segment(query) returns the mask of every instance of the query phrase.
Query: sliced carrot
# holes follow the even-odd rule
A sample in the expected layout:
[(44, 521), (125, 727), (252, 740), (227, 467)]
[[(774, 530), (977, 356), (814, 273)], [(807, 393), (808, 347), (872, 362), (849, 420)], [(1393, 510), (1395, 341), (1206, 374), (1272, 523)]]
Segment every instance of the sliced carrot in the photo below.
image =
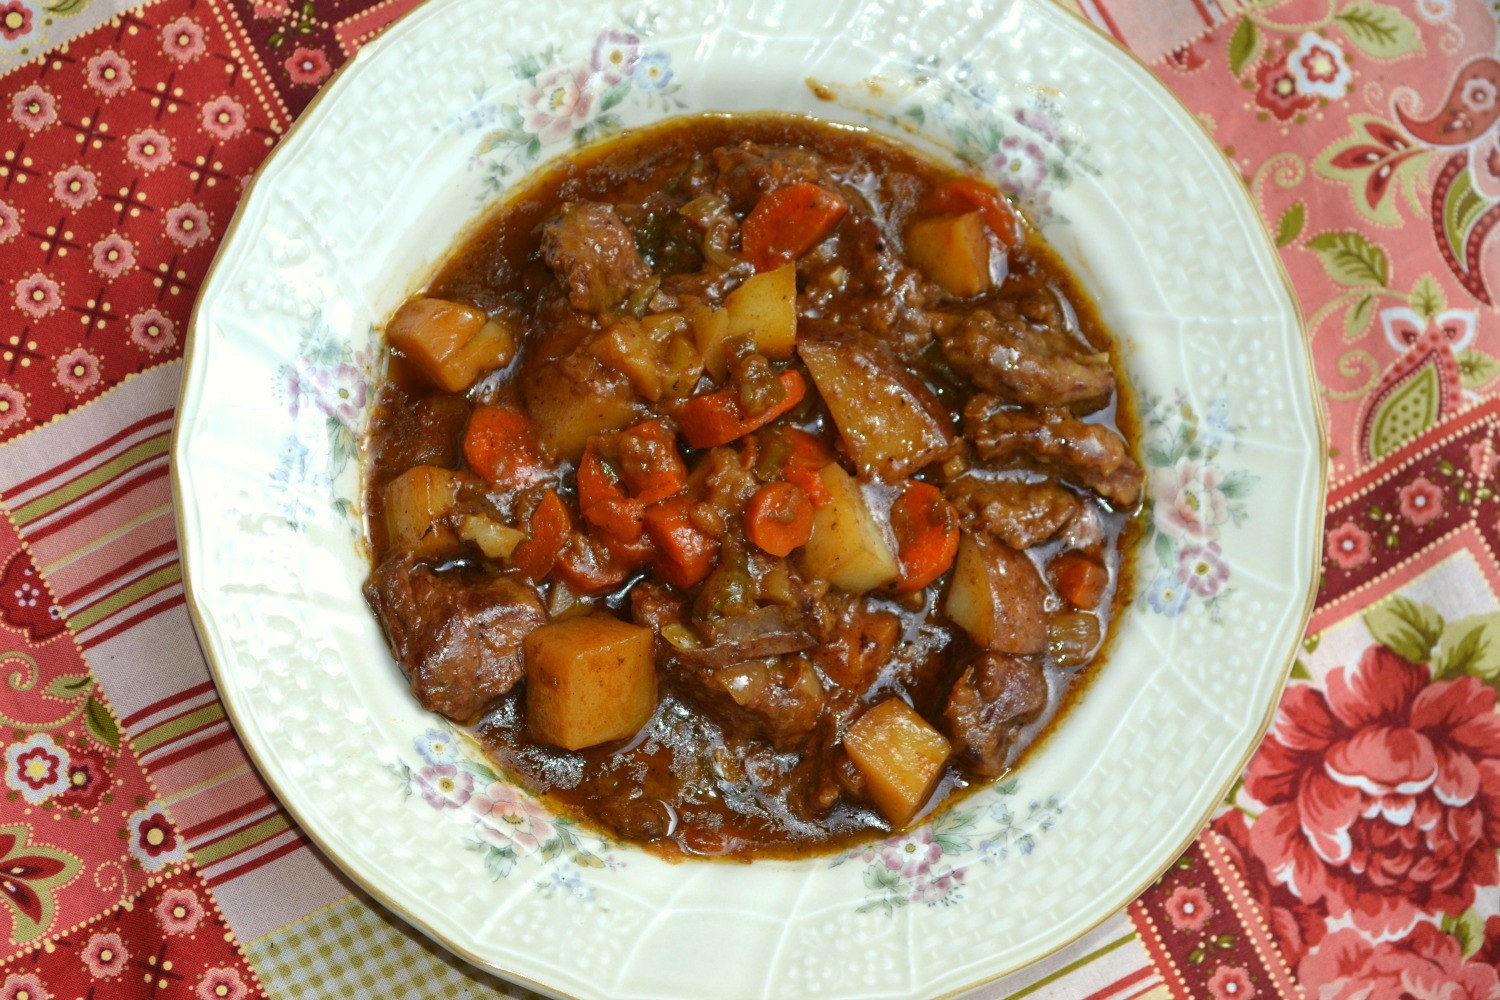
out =
[(621, 476), (631, 495), (643, 505), (648, 506), (674, 495), (683, 489), (687, 481), (686, 467), (677, 449), (675, 433), (659, 420), (652, 420), (630, 428), (619, 435), (618, 448)]
[(836, 192), (809, 182), (799, 182), (778, 188), (763, 195), (741, 225), (742, 251), (758, 272), (771, 269), (788, 260), (793, 260), (828, 236), (848, 210), (848, 202)]
[(519, 543), (511, 556), (512, 565), (534, 581), (540, 581), (551, 571), (570, 534), (571, 520), (566, 506), (555, 492), (548, 491), (531, 515), (527, 538)]
[(958, 550), (960, 533), (955, 511), (937, 488), (925, 482), (910, 480), (891, 507), (891, 525), (897, 541), (900, 574), (892, 589), (902, 593), (916, 592), (934, 581), (952, 566)]
[(785, 428), (780, 430), (780, 436), (790, 444), (791, 450), (783, 466), (783, 478), (788, 482), (799, 486), (807, 495), (814, 507), (825, 507), (832, 499), (818, 471), (836, 459), (833, 454), (816, 436), (797, 428)]
[(472, 412), (464, 434), (463, 447), (465, 459), (471, 469), (497, 489), (516, 490), (537, 484), (548, 477), (548, 468), (539, 455), (528, 417), (518, 409), (500, 405), (481, 405)]
[(789, 482), (776, 482), (764, 486), (754, 494), (746, 506), (744, 514), (744, 524), (747, 537), (753, 543), (771, 555), (785, 556), (808, 541), (812, 533), (814, 517), (812, 504), (801, 488)]
[(1079, 551), (1068, 551), (1053, 560), (1049, 569), (1055, 589), (1070, 604), (1077, 608), (1087, 610), (1096, 608), (1101, 601), (1109, 579), (1108, 570), (1095, 558)]
[(681, 589), (689, 588), (705, 579), (712, 570), (719, 554), (720, 542), (694, 525), (689, 515), (693, 503), (687, 496), (679, 495), (649, 507), (645, 514), (645, 532), (656, 547), (656, 565), (668, 582)]
[(973, 178), (954, 178), (936, 189), (930, 197), (931, 209), (941, 213), (960, 213), (978, 210), (986, 224), (1006, 246), (1013, 247), (1021, 243), (1022, 235), (1018, 217), (1014, 209), (1001, 193), (992, 186)]
[(796, 406), (806, 394), (806, 382), (797, 371), (787, 371), (778, 376), (785, 393), (781, 401), (755, 413), (746, 412), (733, 387), (686, 400), (681, 410), (682, 433), (688, 447), (707, 448), (729, 443), (763, 426)]
[(634, 542), (641, 538), (644, 504), (627, 496), (615, 472), (600, 456), (600, 437), (590, 437), (578, 469), (578, 493), (580, 512), (584, 521), (622, 542)]

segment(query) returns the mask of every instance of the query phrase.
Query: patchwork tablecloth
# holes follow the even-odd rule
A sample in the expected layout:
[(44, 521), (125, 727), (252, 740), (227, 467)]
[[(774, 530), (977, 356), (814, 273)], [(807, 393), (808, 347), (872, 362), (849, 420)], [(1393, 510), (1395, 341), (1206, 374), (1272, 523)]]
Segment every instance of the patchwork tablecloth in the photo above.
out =
[[(1274, 727), (1209, 828), (1143, 897), (1057, 956), (980, 991), (984, 997), (1500, 998), (1500, 562), (1500, 442), (1500, 65), (1494, 0), (1066, 0), (1134, 52), (1186, 103), (1235, 164), (1279, 248), (1306, 317), (1333, 445), (1323, 571), (1315, 613)], [(309, 843), (259, 779), (225, 718), (185, 611), (166, 467), (185, 326), (195, 293), (248, 177), (335, 68), (416, 0), (0, 0), (0, 578), (0, 1000), (87, 997), (484, 997), (522, 992), (464, 966), (360, 894)], [(1179, 599), (1158, 613), (1200, 613)]]

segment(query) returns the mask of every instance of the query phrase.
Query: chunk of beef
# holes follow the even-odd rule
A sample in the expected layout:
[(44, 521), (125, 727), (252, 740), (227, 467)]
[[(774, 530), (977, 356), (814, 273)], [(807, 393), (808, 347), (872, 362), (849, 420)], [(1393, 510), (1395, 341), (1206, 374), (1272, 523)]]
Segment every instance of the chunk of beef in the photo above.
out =
[(619, 306), (635, 291), (651, 281), (652, 272), (639, 253), (632, 234), (610, 205), (580, 201), (567, 203), (543, 225), (541, 243), (544, 260), (568, 286), (570, 304), (576, 309), (598, 314)]
[(804, 651), (815, 645), (816, 641), (799, 611), (788, 607), (775, 605), (756, 608), (741, 614), (700, 622), (699, 627), (706, 643), (698, 649), (677, 650), (677, 657), (696, 667), (713, 670), (744, 661)]
[(636, 584), (630, 591), (631, 620), (658, 633), (665, 626), (676, 624), (681, 625), (686, 617), (685, 602), (665, 584), (643, 581)]
[(365, 596), (379, 620), (420, 704), (463, 724), (474, 720), (496, 699), (507, 693), (524, 674), (521, 646), (524, 637), (547, 620), (542, 604), (533, 587), (508, 577), (469, 570), (438, 571), (407, 556), (395, 556), (378, 566), (365, 586)]
[(833, 591), (814, 606), (811, 623), (818, 640), (818, 646), (811, 655), (825, 674), (837, 685), (840, 701), (852, 704), (877, 678), (877, 674), (889, 659), (901, 635), (900, 619), (889, 610), (872, 606), (865, 597)]
[(671, 669), (673, 679), (699, 700), (713, 707), (716, 720), (735, 736), (767, 739), (779, 752), (795, 749), (815, 728), (825, 703), (825, 693), (816, 670), (804, 657), (797, 656), (781, 658), (772, 657), (747, 660), (720, 667), (694, 666), (676, 658)]
[(1036, 718), (1047, 704), (1048, 692), (1046, 679), (1040, 666), (1030, 660), (990, 653), (983, 656), (965, 669), (952, 688), (944, 714), (956, 754), (965, 758), (977, 773), (986, 777), (996, 777), (1005, 771), (1010, 751), (1023, 726)]
[(377, 395), (370, 433), (369, 481), (377, 486), (418, 465), (430, 465), (452, 469), (459, 464), (460, 440), (470, 414), (470, 404), (463, 396), (443, 392), (411, 393), (389, 380), (382, 383)]
[(1037, 405), (1062, 406), (1085, 412), (1105, 406), (1114, 390), (1116, 379), (1107, 354), (1092, 351), (1069, 330), (1061, 308), (1048, 292), (1038, 292), (1019, 301), (1002, 300), (973, 311), (956, 326), (938, 338), (944, 355), (953, 367), (968, 376), (975, 384), (1007, 401)]
[(719, 174), (714, 186), (715, 192), (725, 198), (736, 211), (742, 214), (752, 209), (763, 193), (797, 182), (811, 182), (833, 187), (834, 183), (826, 174), (821, 161), (815, 154), (799, 147), (767, 147), (746, 140), (736, 146), (719, 147), (711, 155)]
[(964, 410), (964, 426), (977, 454), (985, 460), (1003, 464), (1017, 462), (1056, 472), (1099, 494), (1118, 508), (1131, 508), (1140, 498), (1144, 477), (1143, 469), (1131, 458), (1126, 442), (1119, 434), (1102, 425), (1084, 423), (1062, 409), (1020, 410), (1008, 408), (993, 396), (979, 395), (970, 400)]
[(1077, 515), (1082, 505), (1075, 494), (1052, 481), (1028, 482), (1007, 479), (991, 480), (965, 475), (945, 486), (945, 493), (966, 527), (973, 531), (986, 533), (1015, 549), (1025, 549), (1053, 537)]

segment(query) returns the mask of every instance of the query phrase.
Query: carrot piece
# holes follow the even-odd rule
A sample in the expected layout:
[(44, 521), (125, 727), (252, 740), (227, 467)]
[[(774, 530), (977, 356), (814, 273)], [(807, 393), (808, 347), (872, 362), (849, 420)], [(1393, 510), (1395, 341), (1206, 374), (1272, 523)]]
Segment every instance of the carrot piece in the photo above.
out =
[(1008, 201), (992, 186), (973, 178), (954, 178), (936, 189), (930, 197), (930, 205), (935, 211), (945, 213), (960, 213), (978, 210), (986, 224), (1007, 247), (1014, 247), (1021, 242), (1021, 230), (1017, 214)]
[(501, 405), (481, 405), (474, 410), (465, 429), (463, 447), (465, 459), (470, 468), (497, 489), (516, 490), (537, 484), (548, 477), (548, 468), (539, 456), (529, 420), (521, 410)]
[(741, 225), (742, 251), (758, 272), (769, 270), (786, 261), (795, 259), (827, 236), (847, 212), (849, 204), (840, 194), (811, 182), (798, 182), (771, 191), (762, 196)]
[(813, 530), (813, 507), (806, 495), (798, 486), (787, 482), (776, 482), (764, 486), (753, 495), (745, 508), (744, 523), (746, 534), (750, 541), (771, 555), (784, 557), (807, 542)]
[(581, 531), (574, 531), (558, 554), (555, 569), (557, 576), (575, 592), (584, 595), (595, 593), (619, 585), (629, 574), (629, 570), (603, 540)]
[(898, 593), (916, 592), (934, 581), (952, 566), (958, 550), (960, 534), (955, 511), (935, 486), (912, 479), (891, 507), (891, 525), (897, 541), (900, 574), (893, 587)]
[(1101, 601), (1109, 579), (1108, 571), (1097, 559), (1078, 551), (1068, 551), (1055, 558), (1050, 567), (1050, 574), (1056, 591), (1074, 607), (1087, 610), (1096, 608)]
[(577, 475), (580, 512), (584, 521), (622, 542), (633, 542), (641, 538), (644, 504), (627, 496), (613, 469), (606, 464), (600, 454), (600, 437), (590, 437), (580, 462)]
[(675, 434), (661, 420), (651, 420), (633, 427), (620, 434), (618, 447), (621, 478), (634, 499), (647, 506), (673, 496), (685, 487), (687, 480), (686, 466), (677, 450)]
[(688, 516), (693, 503), (687, 496), (679, 495), (649, 507), (645, 514), (645, 532), (656, 547), (656, 566), (669, 583), (681, 589), (689, 588), (705, 579), (713, 569), (720, 547), (718, 540), (699, 529)]
[(818, 471), (835, 460), (833, 453), (815, 436), (798, 428), (782, 428), (779, 434), (791, 445), (791, 451), (783, 465), (782, 477), (788, 482), (795, 484), (803, 490), (814, 507), (825, 507), (832, 498)]
[(518, 544), (511, 556), (512, 565), (533, 581), (540, 581), (551, 571), (571, 532), (571, 520), (566, 506), (554, 491), (548, 491), (530, 517), (528, 537)]
[(690, 448), (706, 448), (725, 444), (759, 428), (796, 406), (806, 394), (806, 382), (797, 371), (785, 371), (778, 377), (785, 391), (782, 400), (758, 412), (746, 413), (734, 388), (693, 397), (686, 401), (681, 410), (683, 437)]

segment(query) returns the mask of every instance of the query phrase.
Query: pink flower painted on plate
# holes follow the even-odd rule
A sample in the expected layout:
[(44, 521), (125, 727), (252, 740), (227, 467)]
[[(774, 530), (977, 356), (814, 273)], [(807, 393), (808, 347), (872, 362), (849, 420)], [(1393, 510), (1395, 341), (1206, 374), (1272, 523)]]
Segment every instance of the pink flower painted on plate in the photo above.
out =
[(45, 733), (35, 733), (23, 742), (13, 743), (5, 749), (5, 783), (33, 806), (67, 790), (67, 770), (71, 758), (68, 751), (55, 743), (51, 736)]
[(180, 936), (191, 934), (203, 920), (205, 913), (197, 895), (193, 890), (177, 889), (165, 892), (153, 911), (164, 933), (169, 935)]
[(918, 877), (911, 884), (910, 901), (929, 905), (946, 904), (954, 901), (957, 893), (962, 886), (964, 875), (963, 869), (953, 869), (945, 866), (940, 869)]
[(0, 36), (7, 41), (13, 41), (30, 33), (33, 29), (34, 19), (32, 10), (19, 0), (11, 0), (0, 4)]
[(1263, 62), (1256, 72), (1255, 102), (1266, 111), (1281, 121), (1287, 121), (1316, 104), (1316, 98), (1300, 90), (1297, 76), (1288, 67), (1289, 53), (1274, 61)]
[(1248, 1000), (1258, 994), (1257, 988), (1253, 985), (1247, 972), (1243, 967), (1226, 965), (1218, 968), (1210, 978), (1208, 982), (1209, 991), (1214, 1000)]
[(11, 101), (12, 117), (19, 124), (34, 133), (56, 122), (58, 118), (56, 99), (52, 94), (38, 85), (33, 84), (21, 89), (14, 94)]
[(152, 308), (137, 314), (129, 320), (131, 342), (152, 354), (158, 354), (170, 348), (176, 343), (175, 326), (172, 320), (156, 309)]
[(94, 933), (83, 948), (81, 954), (83, 965), (93, 977), (100, 979), (112, 979), (120, 975), (125, 969), (130, 955), (118, 933)]
[(135, 266), (136, 258), (133, 244), (121, 234), (111, 233), (95, 243), (92, 249), (92, 264), (95, 270), (108, 279), (118, 278)]
[(1227, 499), (1220, 488), (1223, 478), (1222, 472), (1214, 466), (1183, 457), (1175, 465), (1153, 469), (1151, 473), (1151, 484), (1154, 501), (1154, 523), (1157, 529), (1171, 538), (1193, 542), (1208, 542), (1218, 538), (1219, 526), (1229, 521)]
[(1495, 713), (1496, 691), (1471, 675), (1433, 682), (1427, 665), (1411, 663), (1384, 646), (1370, 646), (1354, 667), (1339, 667), (1327, 674), (1326, 693), (1306, 684), (1293, 684), (1283, 697), (1277, 722), (1248, 766), (1244, 789), (1266, 807), (1250, 830), (1250, 849), (1273, 875), (1308, 905), (1324, 902), (1333, 921), (1347, 920), (1374, 938), (1403, 936), (1416, 922), (1460, 914), (1474, 903), (1477, 889), (1500, 884), (1500, 780), (1500, 713)]
[(1346, 521), (1327, 532), (1325, 539), (1325, 547), (1328, 554), (1335, 564), (1345, 570), (1355, 569), (1369, 560), (1372, 552), (1372, 536), (1351, 521)]
[(45, 986), (40, 978), (35, 973), (10, 973), (0, 985), (0, 1000), (52, 1000), (53, 995)]
[(454, 764), (424, 767), (413, 775), (413, 781), (429, 805), (435, 809), (449, 809), (462, 807), (470, 798), (474, 787), (473, 776), (467, 772), (460, 771)]
[(298, 46), (282, 64), (294, 84), (315, 85), (320, 83), (331, 74), (331, 67), (328, 59), (322, 48), (311, 48)]
[(1031, 194), (1040, 189), (1046, 177), (1045, 153), (1038, 143), (1015, 136), (1007, 136), (1000, 141), (998, 151), (988, 162), (990, 175), (998, 186), (1007, 193), (1018, 196)]
[(1352, 75), (1343, 52), (1338, 44), (1313, 32), (1305, 32), (1287, 61), (1288, 72), (1294, 77), (1299, 93), (1330, 99), (1338, 99), (1347, 94)]
[(520, 855), (533, 851), (554, 837), (553, 821), (540, 806), (512, 787), (501, 782), (495, 782), (471, 798), (467, 806), (480, 820), (475, 831), (483, 841), (500, 848), (510, 847)]
[(61, 286), (53, 279), (40, 272), (35, 272), (17, 282), (14, 301), (18, 308), (35, 318), (43, 318), (61, 307)]
[(592, 120), (598, 104), (592, 71), (587, 67), (553, 67), (539, 74), (534, 85), (523, 94), (521, 101), (523, 127), (545, 143), (560, 141)]
[(120, 54), (112, 50), (106, 50), (91, 58), (87, 64), (87, 83), (95, 91), (107, 97), (113, 97), (129, 89), (133, 81), (130, 63)]
[(1319, 948), (1303, 958), (1298, 967), (1298, 977), (1304, 984), (1317, 984), (1317, 1000), (1497, 1000), (1500, 996), (1500, 978), (1494, 965), (1481, 961), (1465, 961), (1459, 941), (1430, 923), (1419, 923), (1405, 939), (1373, 943), (1355, 929), (1343, 928), (1328, 935)]
[(21, 231), (21, 214), (19, 209), (6, 202), (0, 201), (0, 245), (16, 237)]
[(203, 29), (189, 17), (183, 16), (171, 22), (162, 29), (162, 49), (167, 56), (184, 64), (201, 55), (206, 51)]
[(160, 132), (148, 128), (129, 137), (126, 142), (126, 158), (133, 165), (147, 173), (153, 172), (171, 161), (171, 144), (169, 139)]
[(209, 216), (201, 207), (191, 202), (186, 202), (165, 211), (164, 222), (167, 236), (175, 243), (185, 248), (193, 248), (211, 237)]
[(1415, 526), (1422, 526), (1441, 516), (1443, 509), (1444, 490), (1424, 477), (1419, 477), (1399, 490), (1399, 509), (1402, 516)]
[(1215, 542), (1204, 545), (1185, 545), (1178, 555), (1178, 577), (1192, 593), (1202, 597), (1210, 597), (1217, 593), (1230, 576), (1229, 565), (1224, 561), (1220, 547)]
[(186, 849), (184, 843), (158, 803), (131, 813), (127, 822), (129, 851), (148, 873), (158, 871), (172, 863), (186, 860)]
[(0, 383), (0, 431), (6, 430), (23, 422), (28, 414), (26, 396), (14, 387), (6, 383)]
[(81, 165), (75, 164), (59, 170), (53, 177), (53, 195), (59, 202), (75, 210), (79, 209), (97, 197), (98, 193), (97, 179), (94, 173)]
[(231, 967), (208, 968), (195, 986), (196, 996), (203, 1000), (242, 1000), (249, 992), (242, 978), (237, 970)]
[(202, 108), (201, 121), (204, 130), (222, 140), (229, 140), (244, 131), (246, 127), (246, 119), (243, 106), (236, 100), (228, 95), (222, 95), (205, 103)]
[(631, 75), (640, 54), (640, 39), (633, 33), (612, 29), (601, 33), (596, 40), (591, 59), (591, 66), (605, 84), (613, 86), (622, 82)]
[(1164, 905), (1173, 927), (1180, 931), (1197, 932), (1205, 926), (1215, 911), (1203, 889), (1196, 886), (1178, 886), (1169, 897)]
[(98, 384), (102, 375), (101, 361), (87, 349), (79, 347), (60, 355), (54, 363), (58, 384), (77, 395), (85, 392)]

